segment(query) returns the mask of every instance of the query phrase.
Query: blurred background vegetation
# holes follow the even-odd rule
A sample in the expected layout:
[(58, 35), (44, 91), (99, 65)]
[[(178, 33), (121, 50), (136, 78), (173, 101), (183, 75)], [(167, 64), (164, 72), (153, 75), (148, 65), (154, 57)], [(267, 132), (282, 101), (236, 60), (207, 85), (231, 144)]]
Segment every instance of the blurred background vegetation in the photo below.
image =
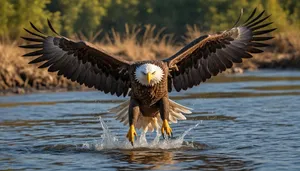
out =
[(43, 32), (51, 34), (47, 24), (47, 18), (51, 21), (55, 29), (62, 35), (70, 38), (87, 40), (94, 43), (98, 47), (112, 54), (131, 60), (161, 59), (172, 55), (186, 44), (199, 36), (208, 32), (213, 33), (231, 28), (240, 14), (240, 9), (244, 8), (244, 19), (249, 16), (253, 9), (257, 7), (259, 12), (266, 10), (265, 15), (273, 14), (269, 20), (274, 22), (273, 27), (279, 28), (271, 34), (276, 38), (268, 42), (272, 45), (264, 49), (266, 53), (256, 54), (251, 60), (246, 60), (241, 64), (236, 64), (225, 72), (243, 72), (244, 69), (249, 70), (261, 68), (300, 68), (300, 0), (209, 0), (89, 0), (0, 0), (0, 94), (12, 93), (23, 93), (38, 90), (45, 90), (63, 88), (73, 89), (82, 87), (54, 73), (48, 73), (46, 69), (37, 69), (37, 65), (27, 65), (30, 59), (21, 57), (26, 51), (18, 47), (19, 44), (26, 43), (21, 41), (20, 36), (28, 35), (22, 28), (31, 29), (29, 21), (33, 22)]
[(166, 28), (164, 33), (171, 33), (176, 35), (180, 39), (180, 35), (186, 34), (186, 25), (195, 25), (202, 31), (219, 31), (230, 28), (237, 18), (242, 7), (246, 17), (256, 6), (259, 10), (266, 9), (266, 14), (272, 14), (272, 20), (281, 33), (290, 30), (300, 28), (300, 0), (240, 0), (236, 1), (228, 0), (130, 0), (0, 0), (0, 37), (3, 39), (17, 39), (23, 32), (24, 27), (29, 27), (29, 21), (33, 22), (38, 28), (42, 28), (47, 31), (46, 19), (49, 18), (58, 32), (65, 36), (73, 36), (78, 33), (88, 38), (98, 35), (99, 31), (103, 33), (111, 33), (112, 28), (123, 34), (126, 30), (124, 24), (142, 26), (149, 24), (154, 25), (158, 28)]

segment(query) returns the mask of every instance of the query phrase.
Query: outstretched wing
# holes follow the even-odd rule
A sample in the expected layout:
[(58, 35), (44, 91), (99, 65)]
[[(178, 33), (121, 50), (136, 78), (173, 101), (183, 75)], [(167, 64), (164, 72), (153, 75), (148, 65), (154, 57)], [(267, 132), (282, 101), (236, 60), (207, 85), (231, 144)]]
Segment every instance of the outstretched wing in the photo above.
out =
[(81, 84), (84, 84), (89, 87), (94, 87), (97, 89), (106, 93), (116, 94), (118, 96), (122, 95), (126, 96), (130, 85), (128, 70), (130, 62), (110, 55), (104, 52), (87, 42), (82, 41), (76, 42), (67, 38), (63, 37), (56, 33), (48, 19), (48, 24), (50, 28), (57, 36), (46, 36), (31, 23), (32, 28), (37, 32), (32, 32), (26, 29), (27, 32), (34, 36), (33, 38), (25, 37), (21, 37), (24, 39), (35, 43), (21, 46), (21, 48), (33, 49), (36, 51), (22, 55), (25, 57), (40, 56), (28, 63), (30, 64), (44, 62), (39, 68), (48, 68), (49, 73), (58, 71), (58, 75), (62, 75), (71, 80), (76, 81)]
[(276, 29), (263, 29), (273, 23), (262, 23), (270, 16), (263, 17), (264, 11), (259, 14), (260, 15), (255, 16), (256, 8), (251, 14), (244, 24), (222, 32), (223, 33), (212, 35), (206, 35), (198, 38), (193, 41), (169, 58), (163, 61), (167, 62), (170, 69), (169, 81), (173, 82), (169, 84), (169, 91), (172, 91), (172, 83), (176, 91), (184, 90), (200, 84), (208, 79), (227, 69), (232, 67), (233, 63), (241, 63), (243, 58), (250, 58), (253, 56), (249, 53), (259, 53), (264, 52), (257, 48), (269, 46), (267, 44), (261, 43), (261, 42), (274, 38), (265, 36), (268, 33)]

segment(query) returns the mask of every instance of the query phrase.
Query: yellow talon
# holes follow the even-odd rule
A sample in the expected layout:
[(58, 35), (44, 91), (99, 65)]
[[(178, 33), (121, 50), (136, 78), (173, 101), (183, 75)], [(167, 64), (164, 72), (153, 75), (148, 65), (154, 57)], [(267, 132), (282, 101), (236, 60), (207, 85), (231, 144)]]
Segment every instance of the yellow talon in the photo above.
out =
[(128, 132), (126, 136), (131, 143), (133, 147), (133, 145), (135, 137), (136, 135), (137, 137), (137, 133), (136, 133), (134, 125), (130, 125), (129, 131)]
[(161, 132), (164, 138), (164, 132), (166, 132), (166, 133), (170, 138), (172, 134), (172, 130), (170, 126), (169, 125), (168, 121), (165, 119), (163, 122), (163, 124), (161, 128)]

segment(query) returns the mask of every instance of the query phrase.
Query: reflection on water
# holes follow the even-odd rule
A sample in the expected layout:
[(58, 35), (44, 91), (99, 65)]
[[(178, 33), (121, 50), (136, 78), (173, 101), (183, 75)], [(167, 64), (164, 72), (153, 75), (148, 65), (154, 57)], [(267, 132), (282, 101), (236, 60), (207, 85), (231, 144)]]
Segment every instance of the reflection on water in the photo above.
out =
[[(184, 148), (165, 150), (144, 148), (126, 149), (113, 149), (107, 150), (93, 151), (81, 148), (84, 145), (57, 145), (41, 147), (35, 147), (34, 153), (50, 153), (60, 155), (71, 152), (75, 154), (90, 153), (98, 153), (116, 162), (108, 168), (123, 169), (127, 168), (125, 169), (152, 170), (185, 170), (212, 169), (221, 169), (230, 170), (234, 169), (243, 170), (249, 167), (250, 168), (254, 163), (241, 158), (226, 156), (226, 154), (214, 154), (214, 155), (205, 153), (205, 150), (213, 149), (203, 144), (195, 144), (195, 148)], [(63, 165), (67, 164), (63, 161), (59, 162), (54, 162), (58, 165)]]
[[(125, 137), (128, 128), (124, 126), (115, 120), (115, 115), (107, 113), (108, 109), (124, 101), (126, 98), (118, 98), (98, 92), (75, 92), (55, 93), (0, 97), (0, 170), (100, 170), (221, 170), (300, 170), (299, 160), (300, 156), (300, 95), (300, 72), (290, 71), (282, 72), (270, 71), (249, 72), (243, 75), (234, 75), (217, 77), (200, 86), (185, 92), (174, 92), (169, 96), (179, 103), (194, 109), (193, 114), (186, 116), (187, 120), (171, 125), (174, 132), (174, 139), (164, 140), (154, 132), (142, 137), (142, 132), (138, 132), (139, 137), (134, 148), (127, 141)], [(101, 115), (102, 120), (98, 121)]]
[[(122, 151), (116, 153), (121, 153), (122, 157), (118, 156), (119, 162), (130, 163), (128, 169), (148, 170), (188, 170), (211, 169), (230, 169), (228, 170), (237, 169), (246, 169), (244, 168), (252, 162), (247, 162), (240, 159), (231, 158), (231, 157), (223, 155), (222, 154), (213, 156), (200, 153), (202, 152), (194, 149), (193, 152), (197, 151), (201, 155), (196, 155), (190, 154), (186, 152), (182, 153), (175, 151), (158, 151), (154, 150), (150, 151), (136, 150), (131, 151)], [(110, 153), (110, 157), (114, 158), (116, 152)], [(183, 162), (185, 164), (179, 164)]]
[(123, 151), (121, 152), (125, 155), (124, 156), (123, 160), (129, 163), (130, 163), (147, 164), (145, 165), (151, 164), (152, 166), (146, 169), (159, 169), (163, 166), (167, 164), (173, 164), (177, 163), (174, 159), (174, 152), (172, 151), (155, 151), (157, 150), (149, 151), (145, 151), (141, 150), (137, 151), (135, 150), (131, 150), (133, 151)]

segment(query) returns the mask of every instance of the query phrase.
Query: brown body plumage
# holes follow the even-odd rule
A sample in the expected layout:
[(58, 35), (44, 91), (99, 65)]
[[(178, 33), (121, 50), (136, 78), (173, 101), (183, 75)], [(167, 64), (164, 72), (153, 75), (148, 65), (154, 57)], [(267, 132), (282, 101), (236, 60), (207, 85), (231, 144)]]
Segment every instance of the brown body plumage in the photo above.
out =
[[(129, 75), (130, 75), (130, 80), (132, 88), (130, 94), (131, 98), (134, 98), (138, 100), (141, 105), (147, 106), (151, 106), (157, 102), (160, 99), (168, 94), (167, 78), (168, 76), (168, 66), (163, 62), (158, 60), (155, 60), (151, 61), (146, 61), (137, 63), (133, 65), (132, 70)], [(136, 67), (143, 64), (145, 64), (148, 63), (156, 65), (160, 67), (164, 72), (163, 78), (162, 81), (157, 84), (153, 86), (145, 86), (140, 84), (135, 78), (133, 73)]]
[[(48, 22), (50, 29), (58, 36), (47, 36), (42, 33), (31, 23), (32, 28), (37, 32), (26, 31), (35, 37), (34, 38), (22, 37), (24, 39), (36, 43), (19, 47), (39, 50), (25, 54), (24, 56), (39, 56), (29, 63), (45, 62), (39, 68), (48, 68), (49, 73), (58, 71), (58, 75), (63, 75), (67, 78), (90, 87), (94, 87), (99, 90), (108, 93), (126, 96), (130, 90), (130, 100), (125, 102), (110, 111), (117, 113), (117, 119), (125, 124), (129, 124), (130, 128), (127, 137), (132, 144), (136, 135), (135, 127), (142, 128), (147, 131), (161, 128), (162, 133), (166, 132), (170, 136), (172, 131), (167, 122), (176, 122), (181, 119), (185, 119), (183, 113), (190, 113), (189, 109), (174, 102), (168, 98), (168, 92), (171, 92), (174, 87), (176, 91), (184, 90), (191, 88), (224, 71), (228, 68), (232, 67), (233, 63), (241, 63), (243, 58), (252, 58), (251, 53), (259, 53), (264, 52), (258, 48), (269, 46), (262, 42), (273, 38), (265, 35), (276, 29), (265, 29), (270, 23), (263, 23), (269, 16), (263, 17), (264, 11), (256, 16), (256, 8), (244, 23), (239, 26), (224, 31), (218, 34), (201, 36), (190, 43), (172, 56), (164, 60), (159, 60), (136, 62), (130, 62), (118, 57), (110, 55), (88, 43), (82, 41), (76, 42), (61, 36), (54, 30), (49, 21)], [(162, 73), (152, 72), (154, 67)], [(148, 83), (144, 82), (147, 76)], [(150, 79), (154, 78), (155, 82)]]

